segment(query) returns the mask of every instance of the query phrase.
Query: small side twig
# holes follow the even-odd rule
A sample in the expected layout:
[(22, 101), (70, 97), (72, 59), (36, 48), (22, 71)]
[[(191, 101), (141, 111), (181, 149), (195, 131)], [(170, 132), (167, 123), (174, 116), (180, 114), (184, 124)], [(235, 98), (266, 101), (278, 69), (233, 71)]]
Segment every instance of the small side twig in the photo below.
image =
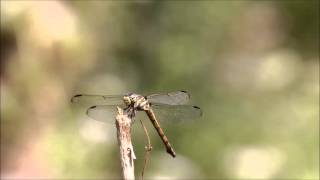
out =
[(134, 175), (134, 159), (136, 159), (133, 148), (131, 140), (131, 127), (132, 121), (131, 116), (123, 112), (123, 109), (117, 107), (118, 111), (116, 118), (117, 136), (119, 146), (120, 150), (120, 157), (122, 169), (122, 174), (124, 179), (127, 180), (134, 180), (135, 176)]
[(150, 139), (147, 129), (141, 120), (140, 121), (140, 122), (144, 130), (145, 134), (147, 138), (147, 142), (145, 147), (146, 153), (145, 151), (144, 163), (141, 176), (141, 180), (145, 179), (144, 178), (144, 173), (147, 166), (147, 164), (150, 158), (150, 155), (152, 148)]

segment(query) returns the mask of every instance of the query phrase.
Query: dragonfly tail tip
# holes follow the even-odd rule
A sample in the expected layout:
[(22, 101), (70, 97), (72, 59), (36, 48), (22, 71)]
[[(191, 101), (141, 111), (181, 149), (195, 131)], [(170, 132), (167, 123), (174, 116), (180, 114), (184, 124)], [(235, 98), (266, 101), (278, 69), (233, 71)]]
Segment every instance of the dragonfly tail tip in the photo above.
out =
[(176, 154), (173, 150), (169, 149), (168, 148), (167, 153), (169, 153), (174, 159), (176, 156)]

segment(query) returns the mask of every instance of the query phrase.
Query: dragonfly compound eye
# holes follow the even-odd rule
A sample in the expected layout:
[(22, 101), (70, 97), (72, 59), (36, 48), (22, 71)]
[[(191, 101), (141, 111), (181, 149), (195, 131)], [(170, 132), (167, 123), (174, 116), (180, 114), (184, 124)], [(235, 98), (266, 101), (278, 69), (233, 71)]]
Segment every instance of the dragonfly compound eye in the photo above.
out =
[(124, 103), (128, 106), (131, 104), (131, 100), (129, 96), (124, 96), (123, 99)]

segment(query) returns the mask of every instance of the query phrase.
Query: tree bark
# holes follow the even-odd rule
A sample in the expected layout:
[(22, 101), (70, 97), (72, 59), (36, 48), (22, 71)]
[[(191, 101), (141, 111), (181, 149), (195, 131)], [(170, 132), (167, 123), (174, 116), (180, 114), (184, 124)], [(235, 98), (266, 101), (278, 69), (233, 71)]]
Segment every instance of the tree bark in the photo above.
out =
[(133, 180), (135, 179), (134, 172), (134, 160), (136, 159), (133, 148), (131, 140), (131, 128), (132, 120), (129, 115), (123, 112), (123, 109), (116, 107), (118, 108), (118, 112), (116, 117), (117, 137), (119, 146), (120, 154), (120, 158), (122, 169), (122, 174), (124, 179), (127, 180)]

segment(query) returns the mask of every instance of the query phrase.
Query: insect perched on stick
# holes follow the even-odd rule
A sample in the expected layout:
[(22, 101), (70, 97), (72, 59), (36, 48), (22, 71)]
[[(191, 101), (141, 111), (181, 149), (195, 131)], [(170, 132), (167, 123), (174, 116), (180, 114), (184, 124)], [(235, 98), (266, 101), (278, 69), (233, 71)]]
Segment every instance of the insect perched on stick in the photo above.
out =
[(132, 93), (121, 95), (96, 95), (80, 94), (73, 96), (70, 102), (80, 104), (89, 104), (94, 105), (87, 109), (87, 115), (92, 118), (101, 121), (107, 122), (108, 119), (112, 120), (111, 116), (115, 117), (117, 106), (123, 107), (126, 112), (132, 116), (132, 118), (136, 116), (137, 111), (143, 111), (145, 112), (161, 138), (166, 148), (166, 151), (174, 157), (177, 156), (167, 137), (162, 129), (158, 120), (163, 121), (171, 122), (173, 123), (190, 120), (198, 118), (202, 115), (202, 111), (199, 107), (190, 105), (186, 105), (190, 99), (190, 95), (185, 91), (178, 91), (165, 94), (154, 94), (147, 96), (143, 96), (138, 94)]

